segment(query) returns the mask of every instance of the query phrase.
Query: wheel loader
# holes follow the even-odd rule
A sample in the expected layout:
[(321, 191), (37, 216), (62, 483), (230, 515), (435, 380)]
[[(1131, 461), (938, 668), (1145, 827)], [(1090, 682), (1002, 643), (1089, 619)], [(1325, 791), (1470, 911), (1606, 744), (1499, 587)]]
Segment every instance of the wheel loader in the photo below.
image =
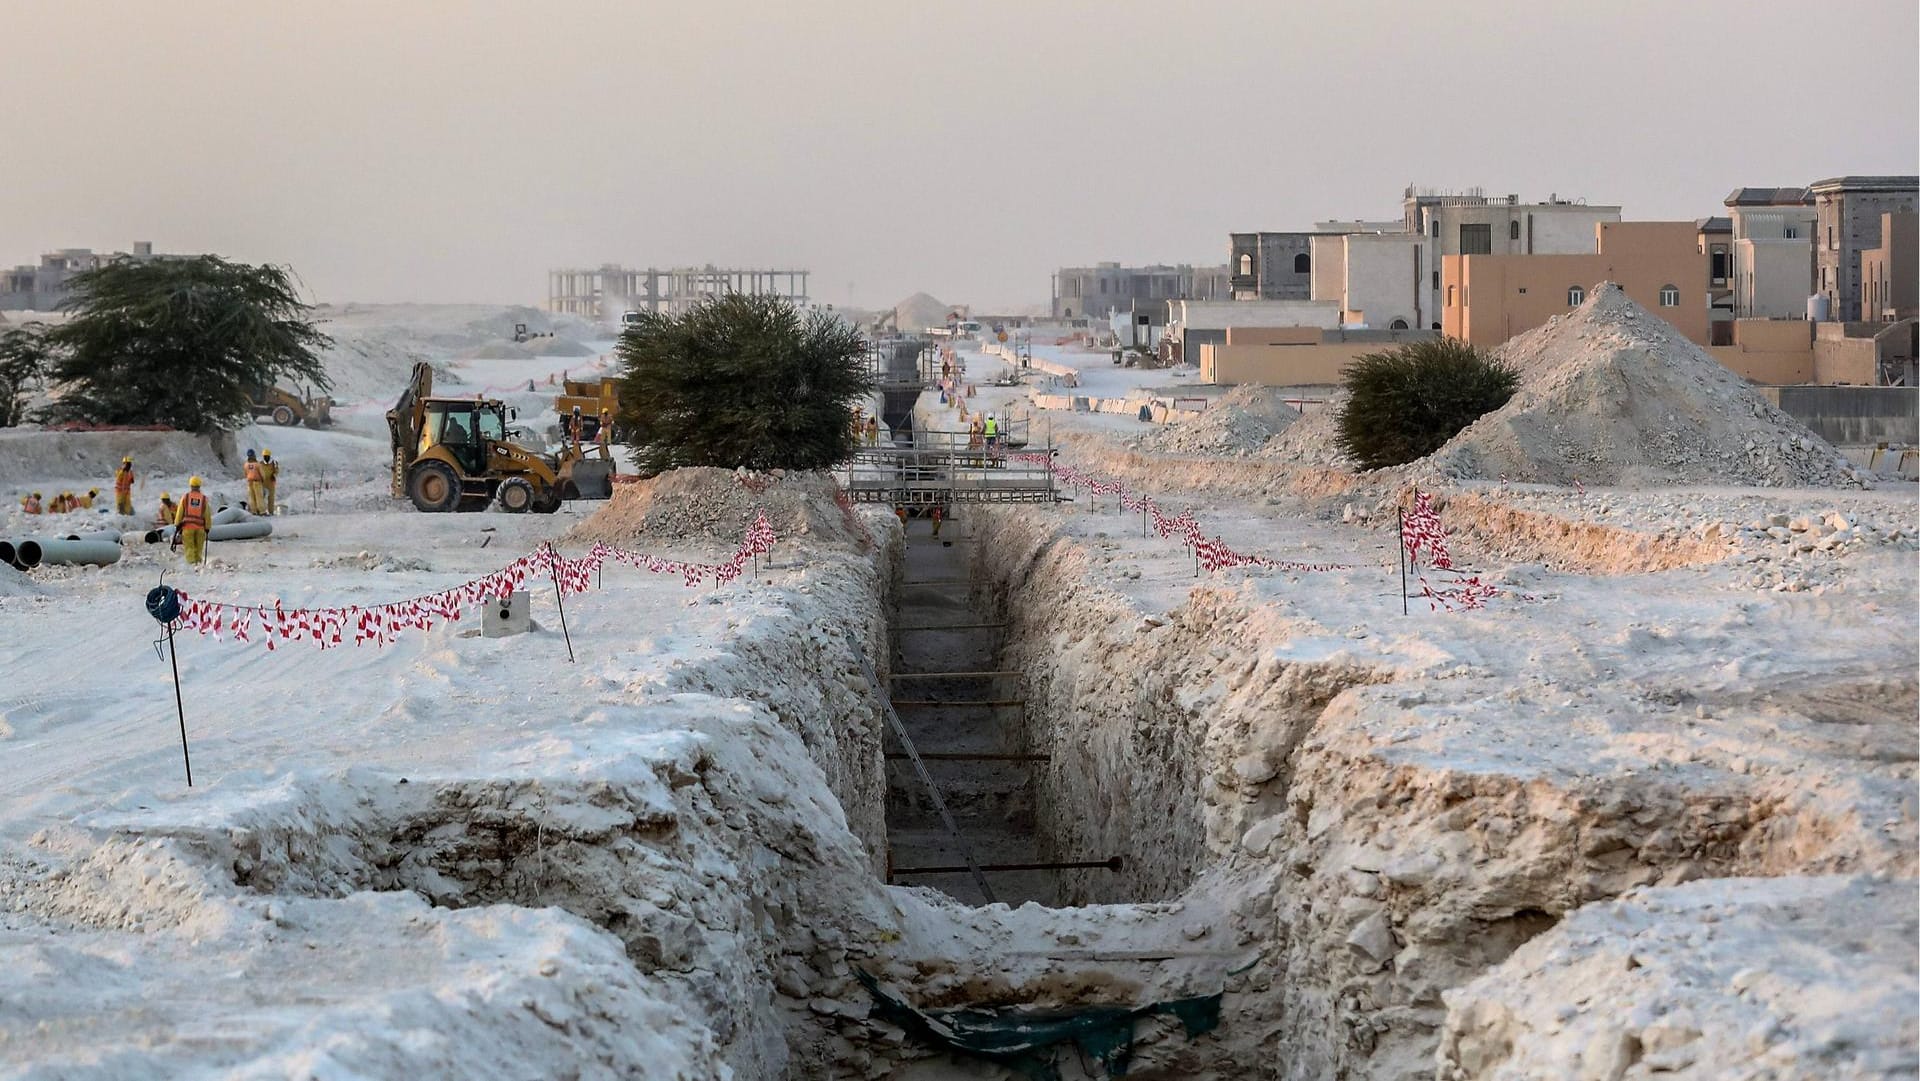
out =
[(299, 395), (274, 386), (248, 388), (249, 410), (254, 419), (270, 419), (275, 425), (286, 426), (301, 424), (311, 429), (333, 424), (331, 409), (333, 402), (331, 398), (307, 393), (303, 387)]
[(505, 512), (553, 513), (567, 499), (604, 499), (611, 495), (611, 463), (585, 461), (575, 448), (558, 455), (545, 455), (522, 447), (506, 438), (512, 412), (498, 399), (433, 397), (431, 365), (416, 362), (409, 385), (387, 417), (391, 439), (393, 496), (409, 500), (421, 512), (479, 511), (495, 500)]

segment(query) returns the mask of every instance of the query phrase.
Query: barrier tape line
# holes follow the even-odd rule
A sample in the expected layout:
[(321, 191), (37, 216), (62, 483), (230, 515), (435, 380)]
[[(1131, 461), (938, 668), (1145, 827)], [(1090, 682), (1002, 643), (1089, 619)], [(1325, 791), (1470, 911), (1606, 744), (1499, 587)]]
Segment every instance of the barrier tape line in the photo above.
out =
[(381, 604), (312, 608), (287, 608), (278, 598), (269, 605), (241, 605), (199, 599), (179, 591), (180, 612), (173, 627), (219, 638), (229, 631), (236, 642), (249, 643), (258, 634), (270, 651), (285, 642), (310, 641), (323, 649), (345, 644), (349, 637), (356, 646), (370, 642), (385, 647), (407, 630), (430, 631), (441, 622), (457, 622), (466, 608), (516, 592), (533, 576), (549, 576), (559, 583), (562, 594), (586, 592), (593, 587), (594, 576), (609, 559), (653, 573), (678, 573), (689, 587), (711, 578), (717, 586), (737, 579), (751, 560), (771, 551), (778, 538), (763, 510), (759, 510), (732, 556), (718, 565), (669, 559), (597, 543), (585, 557), (567, 558), (550, 542), (490, 573), (445, 590)]

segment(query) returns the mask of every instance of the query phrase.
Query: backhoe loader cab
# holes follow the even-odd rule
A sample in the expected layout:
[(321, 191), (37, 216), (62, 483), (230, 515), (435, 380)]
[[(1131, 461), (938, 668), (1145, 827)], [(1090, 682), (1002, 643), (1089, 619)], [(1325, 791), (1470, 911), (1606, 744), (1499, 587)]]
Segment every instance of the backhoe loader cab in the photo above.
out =
[(432, 367), (417, 363), (408, 388), (388, 415), (393, 456), (393, 495), (409, 500), (422, 512), (478, 511), (496, 498), (504, 511), (552, 513), (568, 498), (606, 498), (611, 487), (604, 474), (576, 476), (578, 454), (547, 457), (508, 440), (509, 409), (497, 399), (431, 397)]

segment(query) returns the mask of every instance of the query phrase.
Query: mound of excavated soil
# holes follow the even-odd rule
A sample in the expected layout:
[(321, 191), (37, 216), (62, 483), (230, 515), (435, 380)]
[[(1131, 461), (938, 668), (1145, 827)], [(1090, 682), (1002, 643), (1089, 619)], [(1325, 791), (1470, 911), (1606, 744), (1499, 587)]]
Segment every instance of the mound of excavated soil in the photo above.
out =
[(746, 474), (706, 466), (671, 471), (646, 480), (616, 485), (612, 500), (569, 532), (563, 540), (579, 544), (601, 542), (624, 547), (637, 547), (636, 542), (687, 542), (732, 545), (739, 541), (758, 510), (764, 509), (775, 532), (782, 539), (804, 537), (816, 543), (851, 544), (862, 539), (856, 527), (835, 501), (835, 487), (829, 475), (817, 473)]
[(484, 343), (461, 352), (457, 355), (463, 359), (530, 359), (535, 355), (527, 348), (508, 340), (501, 339)]
[(1160, 452), (1244, 456), (1256, 451), (1281, 431), (1300, 419), (1301, 413), (1282, 402), (1276, 389), (1254, 385), (1242, 385), (1231, 390), (1197, 416), (1172, 423), (1157, 429), (1140, 440), (1141, 448)]
[(1748, 486), (1827, 486), (1854, 481), (1851, 469), (1829, 444), (1765, 400), (1747, 383), (1611, 283), (1601, 283), (1580, 308), (1508, 343), (1496, 355), (1520, 372), (1520, 386), (1506, 406), (1479, 419), (1419, 465), (1449, 477), (1494, 479), (1503, 474), (1515, 481), (1615, 485), (1726, 484)]
[(111, 492), (111, 479), (123, 455), (133, 455), (137, 476), (200, 474), (223, 477), (230, 474), (207, 437), (180, 432), (122, 431), (75, 432), (20, 428), (0, 431), (0, 485), (29, 488), (41, 485), (68, 484), (78, 478), (92, 478), (92, 484)]
[(1288, 425), (1257, 451), (1258, 456), (1308, 466), (1340, 468), (1352, 468), (1353, 463), (1341, 454), (1334, 442), (1338, 432), (1337, 418), (1345, 403), (1344, 391), (1333, 395), (1326, 403), (1313, 405), (1294, 423)]

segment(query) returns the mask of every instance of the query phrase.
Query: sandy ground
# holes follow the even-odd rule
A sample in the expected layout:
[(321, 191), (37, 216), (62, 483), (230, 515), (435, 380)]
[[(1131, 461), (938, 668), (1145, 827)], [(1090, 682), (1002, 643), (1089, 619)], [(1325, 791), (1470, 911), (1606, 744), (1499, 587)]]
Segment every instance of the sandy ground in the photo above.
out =
[[(951, 607), (1008, 622), (1006, 664), (1024, 670), (1032, 741), (1054, 757), (1031, 797), (1044, 846), (1129, 857), (1127, 869), (1060, 880), (1088, 908), (959, 907), (934, 891), (883, 887), (885, 789), (877, 702), (851, 651), (885, 661), (899, 555), (892, 518), (869, 513), (863, 532), (785, 540), (760, 574), (717, 590), (609, 567), (602, 588), (566, 601), (568, 643), (551, 596), (535, 590), (530, 635), (470, 638), (471, 618), (376, 649), (177, 642), (196, 786), (185, 788), (170, 674), (140, 600), (160, 575), (210, 600), (333, 605), (389, 601), (456, 584), (585, 525), (589, 504), (547, 516), (419, 515), (387, 498), (381, 413), (416, 355), (443, 366), (449, 386), (485, 388), (548, 362), (454, 359), (497, 333), (498, 310), (359, 312), (363, 399), (334, 430), (246, 429), (237, 445), (270, 447), (287, 466), (272, 540), (216, 545), (209, 567), (187, 573), (166, 551), (135, 546), (113, 567), (0, 572), (0, 749), (0, 1077), (552, 1076), (556, 1062), (585, 1077), (1002, 1077), (1001, 1071), (930, 1056), (869, 1011), (852, 969), (869, 969), (922, 1003), (1126, 1001), (1225, 992), (1221, 1030), (1193, 1042), (1164, 1024), (1140, 1030), (1143, 1077), (1914, 1077), (1916, 1036), (1915, 531), (1914, 489), (1587, 489), (1470, 481), (1440, 493), (1459, 558), (1501, 590), (1484, 611), (1400, 610), (1392, 487), (1285, 461), (1140, 454), (1132, 417), (1048, 415), (1073, 464), (1146, 490), (1238, 548), (1340, 570), (1195, 572), (1192, 556), (1107, 500), (966, 514), (972, 594)], [(0, 484), (83, 487), (112, 451), (29, 431), (0, 462)], [(233, 495), (238, 473), (187, 442), (147, 441), (140, 507), (196, 469)], [(973, 354), (974, 408), (1018, 412), (1025, 389), (987, 386), (998, 361)], [(1091, 393), (1121, 392), (1148, 377), (1081, 353)], [(660, 536), (631, 545), (711, 561), (730, 545)], [(8, 512), (6, 532), (66, 526)]]

